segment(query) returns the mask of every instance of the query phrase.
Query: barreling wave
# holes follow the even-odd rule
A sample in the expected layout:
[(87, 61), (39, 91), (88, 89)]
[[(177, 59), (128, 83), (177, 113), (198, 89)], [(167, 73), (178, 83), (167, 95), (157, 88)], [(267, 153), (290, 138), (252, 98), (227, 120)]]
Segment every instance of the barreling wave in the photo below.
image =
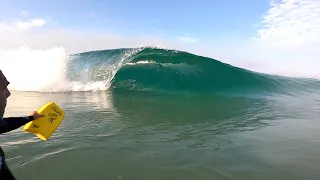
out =
[[(309, 91), (319, 89), (320, 85), (319, 81), (310, 79), (301, 79), (284, 77), (259, 73), (236, 67), (221, 62), (217, 60), (180, 51), (152, 48), (147, 48), (117, 49), (85, 52), (68, 56), (61, 48), (38, 52), (32, 51), (28, 49), (22, 49), (23, 54), (21, 58), (29, 57), (30, 62), (24, 64), (23, 68), (28, 68), (28, 64), (36, 64), (44, 67), (33, 67), (34, 71), (29, 71), (27, 75), (14, 76), (10, 69), (14, 69), (19, 62), (14, 62), (9, 58), (13, 56), (14, 52), (5, 52), (6, 57), (0, 60), (0, 65), (11, 80), (12, 88), (19, 91), (81, 91), (104, 90), (109, 89), (116, 92), (124, 91), (172, 92), (177, 93), (181, 92), (218, 93), (291, 93), (294, 91)], [(36, 79), (32, 86), (24, 77)], [(39, 54), (36, 58), (30, 55)], [(37, 62), (32, 63), (35, 58)]]
[(319, 82), (314, 80), (290, 78), (259, 73), (236, 67), (221, 62), (217, 60), (180, 51), (151, 48), (141, 48), (139, 49), (121, 49), (87, 52), (75, 55), (75, 58), (70, 66), (69, 72), (73, 79), (77, 81), (86, 80), (84, 83), (102, 81), (106, 81), (111, 89), (115, 91), (129, 91), (172, 92), (195, 92), (204, 93), (208, 92), (227, 93), (290, 93), (294, 87), (297, 90), (308, 90), (319, 86)]

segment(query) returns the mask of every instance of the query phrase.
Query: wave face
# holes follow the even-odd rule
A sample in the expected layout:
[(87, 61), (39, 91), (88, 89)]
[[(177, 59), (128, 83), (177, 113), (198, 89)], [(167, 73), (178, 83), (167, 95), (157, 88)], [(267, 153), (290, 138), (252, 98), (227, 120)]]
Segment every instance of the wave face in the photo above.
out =
[[(186, 52), (171, 50), (152, 48), (117, 49), (86, 52), (72, 55), (67, 55), (66, 51), (62, 48), (55, 48), (47, 50), (31, 50), (27, 48), (21, 48), (16, 50), (0, 51), (0, 65), (7, 77), (11, 82), (11, 89), (19, 91), (90, 91), (95, 90), (130, 91), (167, 92), (177, 93), (186, 92), (216, 93), (291, 93), (294, 91), (311, 91), (319, 89), (320, 85), (319, 81), (310, 79), (304, 79), (290, 78), (259, 73), (236, 67), (223, 63), (217, 60), (191, 54)], [(22, 75), (17, 73), (22, 71)]]

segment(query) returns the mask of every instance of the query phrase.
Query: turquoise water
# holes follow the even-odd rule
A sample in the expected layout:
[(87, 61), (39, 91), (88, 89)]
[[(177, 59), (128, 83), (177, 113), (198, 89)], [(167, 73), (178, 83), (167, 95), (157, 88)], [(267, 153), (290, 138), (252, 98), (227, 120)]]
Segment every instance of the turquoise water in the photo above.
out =
[(197, 56), (183, 52), (147, 48), (142, 50), (122, 49), (91, 52), (71, 56), (66, 73), (69, 80), (81, 83), (106, 82), (107, 89), (98, 91), (75, 91), (71, 89), (57, 92), (36, 92), (15, 91), (9, 99), (5, 116), (9, 116), (25, 114), (52, 100), (65, 110), (66, 116), (62, 124), (49, 140), (45, 142), (32, 135), (19, 129), (2, 136), (1, 145), (6, 153), (10, 167), (18, 179), (44, 179), (48, 180), (65, 179), (135, 179), (191, 179), (257, 179), (261, 180), (278, 179), (318, 179), (320, 172), (320, 130), (319, 126), (320, 108), (319, 80), (290, 78), (257, 73), (231, 66), (212, 59)]

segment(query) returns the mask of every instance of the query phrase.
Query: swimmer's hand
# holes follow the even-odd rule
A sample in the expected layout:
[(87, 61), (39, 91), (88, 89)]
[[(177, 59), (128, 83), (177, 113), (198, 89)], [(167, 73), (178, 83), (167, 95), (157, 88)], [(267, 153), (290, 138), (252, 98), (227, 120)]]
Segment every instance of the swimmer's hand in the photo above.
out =
[(41, 115), (39, 114), (35, 111), (34, 111), (29, 115), (34, 117), (34, 121), (35, 120), (41, 117), (44, 117), (44, 115)]

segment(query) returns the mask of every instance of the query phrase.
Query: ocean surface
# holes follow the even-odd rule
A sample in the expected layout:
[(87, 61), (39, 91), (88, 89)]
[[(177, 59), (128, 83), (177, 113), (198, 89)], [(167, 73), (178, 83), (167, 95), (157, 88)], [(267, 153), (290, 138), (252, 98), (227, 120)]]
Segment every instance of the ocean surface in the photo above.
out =
[(285, 77), (255, 72), (226, 64), (217, 60), (179, 51), (153, 48), (117, 49), (87, 52), (69, 55), (59, 48), (43, 51), (37, 51), (23, 48), (17, 51), (0, 52), (0, 67), (10, 82), (11, 96), (8, 100), (5, 116), (24, 116), (49, 101), (54, 101), (65, 110), (65, 119), (48, 141), (42, 141), (34, 135), (22, 131), (22, 127), (9, 133), (1, 135), (0, 144), (6, 153), (8, 164), (17, 179), (30, 180), (42, 179), (49, 180), (106, 180), (117, 179), (140, 180), (210, 180), (214, 179), (225, 180), (263, 180), (278, 179), (285, 180), (302, 179), (315, 180), (320, 178), (320, 81), (315, 79)]

